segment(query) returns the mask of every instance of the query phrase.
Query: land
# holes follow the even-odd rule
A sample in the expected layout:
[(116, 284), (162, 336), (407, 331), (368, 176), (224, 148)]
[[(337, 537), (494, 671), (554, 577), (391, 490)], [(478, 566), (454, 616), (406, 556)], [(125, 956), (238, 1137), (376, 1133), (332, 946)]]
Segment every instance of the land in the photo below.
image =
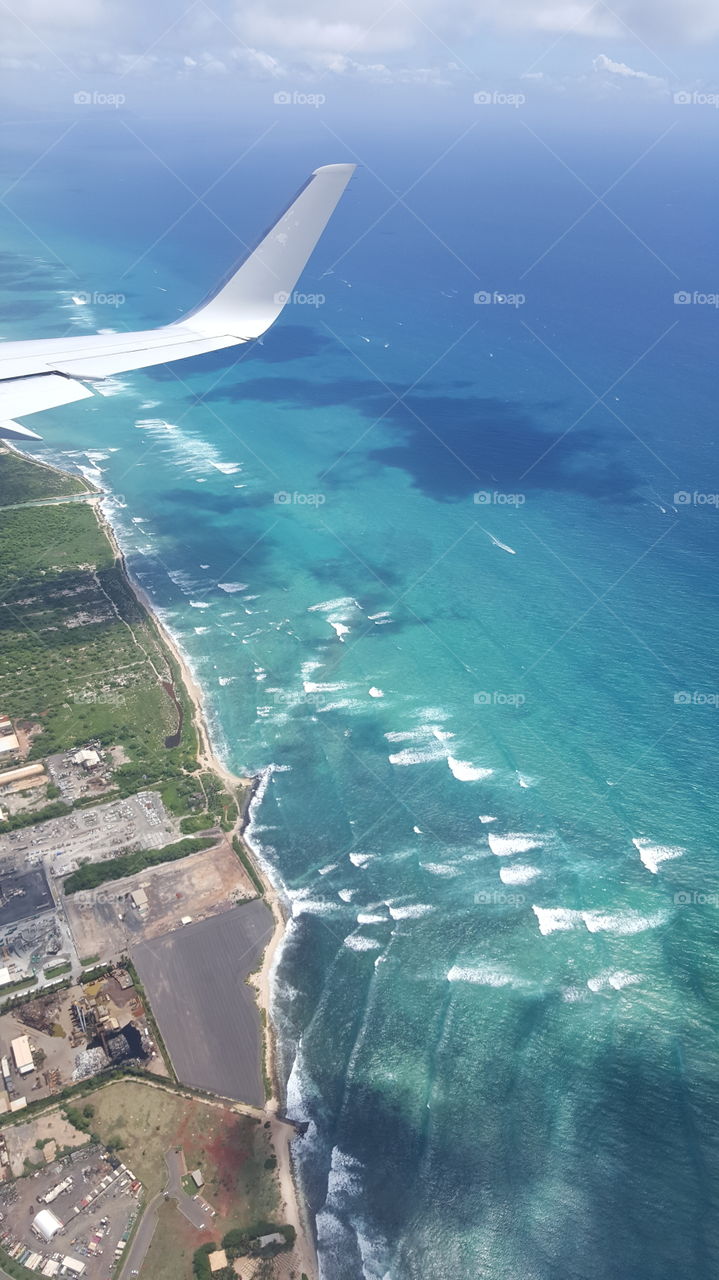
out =
[[(11, 1099), (23, 1089), (30, 1110), (0, 1120), (0, 1163), (4, 1138), (28, 1132), (1, 1168), (19, 1188), (54, 1149), (70, 1160), (70, 1130), (106, 1153), (127, 1144), (141, 1184), (139, 1216), (102, 1276), (181, 1279), (210, 1269), (202, 1248), (227, 1236), (229, 1274), (258, 1279), (316, 1275), (316, 1262), (292, 1175), (291, 1144), (296, 1128), (282, 1119), (269, 1023), (269, 980), (273, 958), (284, 929), (283, 906), (242, 840), (252, 781), (234, 776), (214, 754), (198, 689), (181, 653), (155, 620), (150, 603), (131, 577), (96, 494), (76, 478), (0, 448), (0, 734), (15, 733), (14, 751), (0, 757), (0, 1012), (0, 1052), (18, 1035), (29, 1034), (36, 1070), (7, 1084)], [(130, 1056), (101, 1052), (122, 1035), (131, 1037)], [(196, 1192), (186, 1173), (203, 1162), (204, 1187)], [(92, 1120), (74, 1102), (77, 1091), (91, 1097)], [(269, 1223), (279, 1242), (259, 1247)]]
[[(262, 1028), (257, 1004), (246, 978), (257, 967), (274, 928), (272, 914), (262, 901), (254, 901), (235, 907), (232, 911), (136, 946), (132, 955), (144, 987), (151, 993), (152, 1005), (178, 1079), (222, 1096), (242, 1100), (261, 1108), (266, 1100), (261, 1058)], [(187, 1017), (188, 1008), (194, 1012), (191, 1019)]]

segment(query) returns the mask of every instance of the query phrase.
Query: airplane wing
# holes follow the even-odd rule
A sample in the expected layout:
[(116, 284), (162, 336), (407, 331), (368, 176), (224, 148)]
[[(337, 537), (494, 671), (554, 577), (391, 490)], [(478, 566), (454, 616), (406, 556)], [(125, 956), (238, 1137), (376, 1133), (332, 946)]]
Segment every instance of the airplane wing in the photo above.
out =
[(316, 169), (284, 212), (258, 243), (201, 304), (170, 325), (143, 331), (0, 343), (0, 438), (41, 438), (12, 419), (90, 397), (105, 378), (117, 373), (186, 358), (249, 341), (264, 333), (280, 314), (356, 167), (352, 164), (334, 164)]

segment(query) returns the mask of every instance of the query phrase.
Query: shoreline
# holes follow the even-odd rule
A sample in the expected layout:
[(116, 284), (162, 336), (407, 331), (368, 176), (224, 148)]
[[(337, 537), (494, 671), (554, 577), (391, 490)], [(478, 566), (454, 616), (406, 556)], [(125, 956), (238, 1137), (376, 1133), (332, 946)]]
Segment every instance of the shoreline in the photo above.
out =
[(151, 598), (130, 571), (115, 530), (101, 503), (108, 493), (98, 492), (92, 496), (91, 504), (100, 527), (109, 541), (128, 585), (156, 628), (163, 643), (177, 664), (192, 710), (192, 717), (198, 740), (198, 759), (203, 767), (218, 774), (235, 798), (239, 789), (246, 789), (235, 825), (228, 835), (230, 840), (238, 836), (264, 891), (263, 898), (272, 913), (275, 928), (264, 952), (260, 971), (250, 979), (261, 1018), (263, 1058), (271, 1087), (271, 1096), (266, 1099), (264, 1110), (269, 1122), (277, 1158), (277, 1169), (280, 1192), (287, 1220), (296, 1230), (296, 1251), (302, 1272), (311, 1280), (318, 1280), (319, 1272), (314, 1235), (292, 1160), (291, 1140), (297, 1133), (296, 1126), (281, 1115), (283, 1105), (277, 1069), (276, 1035), (271, 1014), (271, 983), (273, 967), (285, 935), (287, 913), (280, 895), (271, 881), (245, 834), (251, 821), (251, 807), (262, 784), (264, 773), (247, 776), (233, 774), (215, 751), (206, 716), (202, 690), (178, 642), (156, 613)]
[[(227, 838), (239, 839), (263, 889), (263, 898), (273, 915), (274, 927), (265, 950), (259, 971), (250, 978), (261, 1020), (263, 1062), (271, 1091), (262, 1110), (269, 1123), (276, 1156), (279, 1190), (286, 1221), (294, 1227), (296, 1234), (295, 1252), (299, 1269), (310, 1280), (318, 1280), (319, 1271), (314, 1234), (292, 1159), (291, 1140), (298, 1133), (296, 1125), (282, 1116), (283, 1104), (277, 1068), (276, 1034), (271, 1015), (271, 982), (274, 965), (285, 934), (287, 915), (285, 904), (245, 834), (252, 820), (252, 804), (262, 786), (266, 771), (245, 777), (233, 773), (215, 750), (206, 716), (203, 692), (179, 643), (158, 615), (148, 594), (130, 571), (115, 529), (101, 504), (110, 494), (91, 485), (83, 475), (77, 477), (85, 487), (85, 492), (74, 496), (83, 500), (92, 508), (99, 527), (106, 538), (129, 588), (155, 628), (162, 645), (176, 665), (177, 673), (170, 668), (172, 679), (181, 681), (186, 693), (197, 738), (197, 758), (201, 767), (217, 774), (238, 803), (238, 817)], [(18, 447), (14, 442), (4, 441), (3, 445), (32, 463), (62, 476), (75, 475), (72, 471), (37, 458)], [(73, 501), (73, 495), (51, 501)]]

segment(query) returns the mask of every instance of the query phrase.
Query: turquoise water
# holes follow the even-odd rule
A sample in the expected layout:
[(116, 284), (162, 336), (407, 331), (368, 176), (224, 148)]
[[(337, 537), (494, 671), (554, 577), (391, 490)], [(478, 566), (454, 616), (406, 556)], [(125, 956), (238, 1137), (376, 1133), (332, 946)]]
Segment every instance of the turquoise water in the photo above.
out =
[[(710, 204), (717, 192), (686, 137), (653, 154), (615, 196), (614, 206), (643, 242), (600, 207), (528, 270), (590, 201), (570, 175), (525, 137), (484, 134), (463, 141), (412, 194), (415, 215), (401, 205), (354, 243), (390, 201), (369, 172), (360, 173), (302, 285), (327, 301), (288, 308), (274, 330), (250, 350), (115, 379), (106, 398), (37, 419), (44, 455), (83, 467), (111, 491), (108, 508), (134, 571), (185, 650), (205, 690), (215, 738), (233, 767), (266, 771), (251, 836), (293, 909), (276, 975), (274, 1007), (290, 1114), (310, 1123), (295, 1153), (316, 1225), (324, 1280), (476, 1276), (491, 1280), (660, 1280), (717, 1274), (717, 904), (715, 490), (719, 490), (712, 365), (717, 312), (673, 303), (676, 288), (712, 289)], [(157, 323), (194, 302), (233, 255), (232, 239), (205, 214), (193, 214), (124, 277), (177, 210), (165, 176), (138, 209), (127, 192), (145, 173), (143, 156), (116, 177), (111, 145), (91, 180), (74, 174), (81, 143), (61, 160), (71, 175), (47, 228), (45, 172), (24, 189), (22, 210), (67, 265), (9, 228), (4, 273), (5, 336)], [(600, 190), (640, 151), (639, 138), (580, 140), (562, 133), (551, 141)], [(378, 170), (401, 189), (434, 158), (437, 140), (396, 149), (365, 138)], [(252, 204), (239, 206), (242, 235), (264, 225), (287, 192), (259, 159), (251, 162)], [(126, 289), (123, 307), (75, 306), (72, 293)], [(292, 187), (316, 161), (307, 138), (284, 163)], [(248, 188), (246, 171), (218, 194), (224, 220)], [(476, 289), (526, 295), (522, 306), (473, 303)], [(112, 253), (98, 229), (114, 209)]]

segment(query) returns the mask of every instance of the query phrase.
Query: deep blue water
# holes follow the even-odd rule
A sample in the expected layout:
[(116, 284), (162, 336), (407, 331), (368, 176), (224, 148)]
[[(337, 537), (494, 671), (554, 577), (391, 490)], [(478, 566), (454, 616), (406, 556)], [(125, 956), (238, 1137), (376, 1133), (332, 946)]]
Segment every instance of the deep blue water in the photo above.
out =
[[(302, 283), (326, 302), (288, 307), (262, 345), (115, 379), (111, 396), (36, 419), (48, 456), (99, 470), (129, 563), (180, 640), (204, 686), (216, 739), (235, 768), (274, 768), (255, 811), (253, 840), (292, 903), (293, 917), (276, 976), (275, 1014), (291, 1113), (311, 1123), (296, 1152), (317, 1228), (324, 1280), (477, 1276), (490, 1280), (704, 1280), (717, 1274), (717, 1057), (716, 540), (716, 308), (674, 304), (675, 291), (719, 288), (715, 249), (716, 182), (696, 123), (682, 117), (601, 203), (582, 216), (604, 190), (673, 123), (661, 114), (616, 129), (601, 120), (511, 119), (449, 120), (391, 132), (343, 122), (338, 143), (314, 119), (285, 125), (215, 188), (205, 207), (183, 210), (234, 158), (229, 144), (131, 121), (180, 181), (115, 120), (84, 126), (18, 186), (13, 207), (43, 243), (7, 216), (3, 336), (159, 323), (194, 303), (240, 250), (228, 226), (251, 240), (315, 164), (359, 155), (364, 162)], [(39, 124), (4, 157), (9, 180), (46, 139)], [(78, 290), (127, 293), (123, 307), (74, 305)], [(526, 296), (522, 305), (474, 303), (477, 290)], [(380, 180), (401, 193), (456, 142), (396, 207)]]

